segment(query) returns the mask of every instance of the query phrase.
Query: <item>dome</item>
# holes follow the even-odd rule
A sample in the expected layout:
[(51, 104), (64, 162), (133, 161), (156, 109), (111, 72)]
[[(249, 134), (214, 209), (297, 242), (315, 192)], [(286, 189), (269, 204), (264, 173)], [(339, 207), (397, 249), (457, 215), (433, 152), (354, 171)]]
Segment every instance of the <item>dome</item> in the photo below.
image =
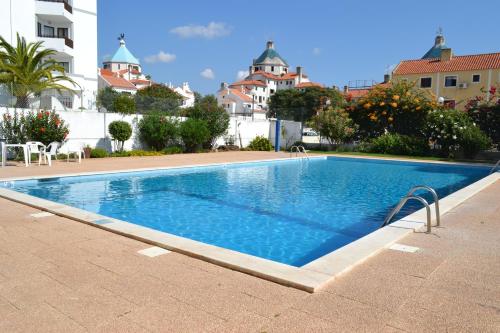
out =
[(140, 63), (138, 59), (132, 55), (132, 53), (126, 48), (124, 39), (122, 37), (120, 40), (120, 46), (119, 48), (112, 57), (109, 61), (109, 62), (116, 63), (123, 63), (134, 64), (139, 65)]
[(254, 61), (254, 65), (276, 65), (287, 66), (288, 68), (288, 63), (284, 60), (274, 48), (274, 44), (272, 41), (268, 41), (266, 50), (255, 60)]

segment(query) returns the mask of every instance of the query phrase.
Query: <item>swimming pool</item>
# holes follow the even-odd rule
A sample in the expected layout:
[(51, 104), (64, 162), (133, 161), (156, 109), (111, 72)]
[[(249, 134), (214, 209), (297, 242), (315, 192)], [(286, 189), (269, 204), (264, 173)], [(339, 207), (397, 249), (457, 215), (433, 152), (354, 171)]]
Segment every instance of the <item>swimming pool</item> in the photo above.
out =
[[(413, 185), (425, 184), (435, 188), (441, 198), (486, 176), (490, 169), (479, 166), (457, 165), (329, 157), (306, 160), (290, 160), (162, 170), (18, 181), (2, 184), (13, 190), (190, 239), (286, 264), (300, 267), (378, 229), (388, 212)], [(414, 204), (400, 214), (406, 215), (422, 207)], [(426, 196), (430, 203), (433, 199)]]

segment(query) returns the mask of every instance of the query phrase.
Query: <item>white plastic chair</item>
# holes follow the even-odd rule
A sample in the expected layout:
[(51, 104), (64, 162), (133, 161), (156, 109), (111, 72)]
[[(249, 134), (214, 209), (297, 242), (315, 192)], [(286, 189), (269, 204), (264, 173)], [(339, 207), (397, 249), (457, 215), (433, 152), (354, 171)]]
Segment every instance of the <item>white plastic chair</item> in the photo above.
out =
[(30, 142), (26, 142), (26, 143), (28, 150), (28, 163), (31, 164), (31, 155), (34, 154), (38, 154), (38, 164), (40, 165), (43, 154), (44, 155), (46, 147), (43, 143), (34, 141), (28, 141)]
[(81, 163), (82, 155), (85, 159), (85, 157), (83, 149), (83, 144), (80, 142), (66, 142), (63, 148), (61, 148), (67, 156), (67, 162), (69, 162), (69, 158), (70, 154), (75, 154), (78, 158), (78, 163)]
[(45, 151), (44, 156), (47, 161), (48, 165), (51, 166), (52, 158), (53, 155), (56, 160), (57, 160), (57, 151), (59, 147), (60, 143), (58, 142), (52, 142), (47, 146)]

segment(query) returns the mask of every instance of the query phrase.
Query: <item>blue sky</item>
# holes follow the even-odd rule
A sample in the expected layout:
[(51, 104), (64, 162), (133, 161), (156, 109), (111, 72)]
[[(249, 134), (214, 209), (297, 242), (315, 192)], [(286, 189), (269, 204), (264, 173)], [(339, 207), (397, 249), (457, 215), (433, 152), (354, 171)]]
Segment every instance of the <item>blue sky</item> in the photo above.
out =
[(127, 46), (132, 53), (141, 60), (144, 72), (151, 75), (155, 81), (179, 84), (184, 81), (190, 81), (191, 88), (204, 94), (213, 93), (219, 88), (220, 82), (231, 82), (236, 80), (238, 71), (247, 70), (253, 58), (257, 58), (264, 49), (267, 39), (274, 39), (277, 50), (293, 68), (300, 64), (312, 80), (330, 86), (343, 86), (351, 80), (381, 80), (388, 66), (396, 64), (401, 60), (420, 58), (432, 45), (438, 26), (443, 28), (447, 44), (457, 55), (500, 51), (500, 0), (429, 0), (341, 1), (315, 0), (301, 1), (283, 0), (267, 1), (195, 0), (173, 1), (147, 0), (98, 0), (99, 65), (105, 56), (113, 54), (118, 46), (117, 36), (125, 32)]

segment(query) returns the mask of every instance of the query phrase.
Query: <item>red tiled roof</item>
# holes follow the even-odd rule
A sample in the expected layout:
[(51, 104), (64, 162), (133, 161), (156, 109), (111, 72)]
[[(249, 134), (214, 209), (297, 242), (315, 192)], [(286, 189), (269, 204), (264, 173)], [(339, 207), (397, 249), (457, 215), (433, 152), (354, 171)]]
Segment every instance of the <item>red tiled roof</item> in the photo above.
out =
[(103, 75), (113, 76), (114, 74), (113, 72), (107, 69), (101, 69), (100, 67), (99, 71), (100, 69), (100, 74)]
[(137, 90), (136, 86), (130, 82), (123, 78), (111, 75), (102, 75), (102, 70), (101, 73), (101, 77), (112, 87), (131, 90)]
[(248, 96), (239, 90), (237, 89), (230, 89), (231, 93), (239, 98), (245, 102), (251, 102), (253, 101), (252, 98)]
[(303, 82), (296, 85), (295, 84), (295, 88), (300, 88), (317, 87), (323, 87), (323, 85), (319, 83), (311, 82)]
[(145, 84), (150, 85), (151, 83), (151, 81), (147, 80), (135, 79), (131, 79), (130, 82), (134, 84), (139, 84), (143, 85)]
[(395, 75), (419, 74), (424, 73), (449, 72), (477, 70), (492, 69), (500, 69), (500, 53), (492, 53), (488, 54), (483, 54), (460, 56), (452, 56), (451, 60), (447, 61), (442, 61), (438, 58), (413, 60), (406, 60), (399, 63), (393, 73)]
[(241, 80), (243, 81), (238, 81), (231, 84), (230, 87), (241, 86), (245, 86), (249, 85), (254, 86), (265, 86), (267, 85), (263, 82), (259, 80)]
[(391, 85), (390, 81), (386, 83), (380, 83), (367, 88), (351, 89), (346, 92), (348, 93), (343, 93), (347, 96), (349, 96), (354, 99), (363, 97), (367, 95), (370, 91), (377, 87), (378, 88), (387, 88), (391, 86)]
[(265, 77), (270, 79), (277, 80), (279, 79), (279, 76), (269, 73), (262, 71), (257, 71), (253, 73), (248, 77), (250, 77), (254, 75), (261, 75)]

